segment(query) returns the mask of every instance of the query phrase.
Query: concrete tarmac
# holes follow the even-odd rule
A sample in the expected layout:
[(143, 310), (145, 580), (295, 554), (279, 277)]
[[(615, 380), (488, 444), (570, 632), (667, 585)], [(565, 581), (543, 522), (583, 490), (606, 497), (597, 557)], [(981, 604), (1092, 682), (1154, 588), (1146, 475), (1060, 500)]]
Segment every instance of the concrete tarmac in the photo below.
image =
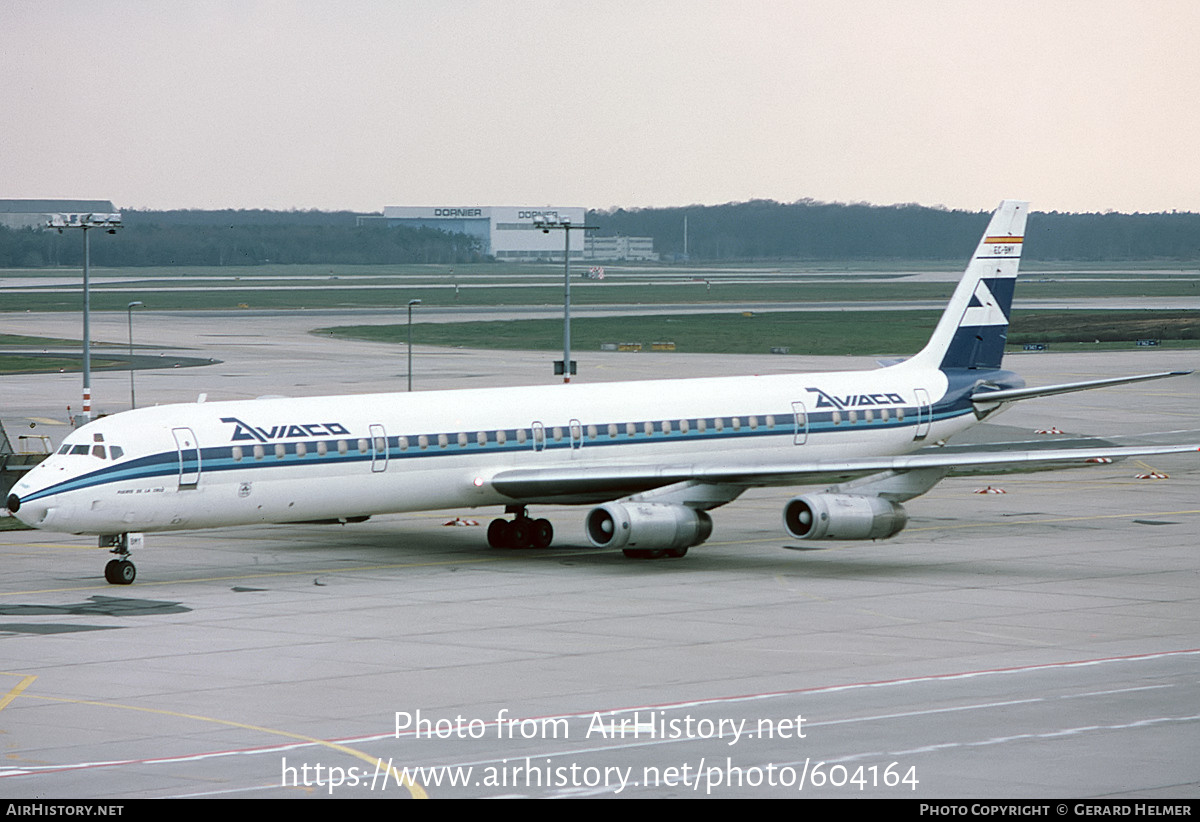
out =
[[(800, 543), (784, 535), (779, 517), (788, 489), (757, 490), (714, 512), (714, 536), (681, 560), (637, 561), (585, 546), (582, 508), (537, 508), (556, 525), (555, 547), (541, 552), (488, 549), (482, 526), (446, 526), (456, 519), (485, 523), (497, 512), (464, 510), (384, 517), (349, 526), (275, 526), (147, 536), (133, 587), (103, 583), (104, 553), (91, 538), (26, 531), (0, 531), (6, 574), (0, 588), (0, 797), (117, 799), (138, 797), (767, 796), (1048, 798), (1095, 797), (1194, 798), (1200, 791), (1194, 748), (1200, 723), (1200, 556), (1200, 457), (1184, 455), (1065, 471), (950, 479), (909, 504), (909, 528), (888, 542)], [(206, 314), (138, 317), (137, 340), (223, 361), (215, 366), (137, 372), (138, 404), (283, 394), (295, 396), (403, 389), (405, 349), (313, 337), (309, 318), (297, 312), (240, 321)], [(1195, 376), (1020, 403), (982, 433), (1042, 440), (1036, 429), (1167, 442), (1200, 440), (1200, 377)], [(872, 367), (871, 359), (589, 352), (579, 352), (581, 381)], [(413, 377), (418, 389), (549, 383), (552, 354), (418, 348)], [(1196, 352), (1132, 351), (1127, 353), (1014, 355), (1005, 362), (1032, 385), (1196, 366)], [(79, 374), (1, 377), (5, 426), (63, 437), (67, 405), (77, 405)], [(93, 375), (97, 409), (116, 413), (129, 405), (126, 372)], [(12, 332), (72, 337), (72, 316), (5, 317)], [(124, 313), (95, 318), (96, 338), (123, 340)], [(1134, 479), (1147, 468), (1157, 468), (1170, 479)]]

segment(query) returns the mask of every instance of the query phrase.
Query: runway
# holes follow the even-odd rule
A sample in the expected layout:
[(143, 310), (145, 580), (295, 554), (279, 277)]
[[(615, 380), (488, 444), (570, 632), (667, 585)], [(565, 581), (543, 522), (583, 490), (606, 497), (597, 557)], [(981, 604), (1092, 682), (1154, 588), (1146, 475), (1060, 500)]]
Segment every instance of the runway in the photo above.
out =
[[(487, 548), (482, 526), (446, 526), (457, 518), (485, 523), (495, 512), (463, 510), (378, 518), (350, 526), (277, 526), (148, 536), (133, 587), (108, 586), (100, 574), (106, 555), (88, 538), (26, 531), (0, 532), (6, 572), (0, 592), (1, 797), (118, 799), (139, 797), (792, 796), (938, 798), (1195, 797), (1200, 788), (1194, 753), (1200, 718), (1199, 458), (1189, 455), (1151, 460), (1169, 480), (1139, 480), (1133, 463), (996, 478), (951, 478), (909, 505), (910, 527), (887, 543), (799, 543), (784, 535), (779, 518), (787, 490), (755, 491), (714, 512), (714, 537), (681, 560), (639, 562), (583, 546), (582, 509), (539, 507), (556, 525), (554, 549), (502, 552)], [(396, 390), (406, 378), (403, 348), (313, 337), (303, 312), (242, 322), (208, 315), (139, 318), (140, 343), (185, 346), (223, 361), (215, 366), (137, 373), (139, 402)], [(1001, 416), (992, 432), (1035, 440), (1038, 428), (1112, 437), (1158, 433), (1154, 441), (1179, 440), (1200, 428), (1200, 377), (1024, 402)], [(584, 352), (580, 381), (871, 367), (870, 359)], [(552, 355), (416, 348), (417, 389), (549, 382)], [(1194, 351), (1132, 351), (1128, 353), (1013, 355), (1005, 363), (1035, 384), (1196, 366)], [(4, 377), (4, 424), (63, 436), (67, 429), (51, 424), (79, 394), (78, 374)], [(94, 374), (98, 409), (126, 408), (127, 374)], [(19, 316), (9, 331), (69, 336), (67, 315)], [(95, 335), (122, 338), (124, 314), (95, 318)], [(976, 494), (989, 483), (1006, 494)]]

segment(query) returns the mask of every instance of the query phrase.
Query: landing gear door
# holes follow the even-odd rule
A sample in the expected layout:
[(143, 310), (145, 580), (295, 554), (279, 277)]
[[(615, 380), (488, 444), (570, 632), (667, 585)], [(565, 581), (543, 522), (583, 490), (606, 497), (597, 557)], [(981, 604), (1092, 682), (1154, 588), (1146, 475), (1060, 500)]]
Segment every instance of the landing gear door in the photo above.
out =
[(195, 488), (198, 484), (201, 472), (201, 454), (196, 437), (190, 428), (173, 428), (172, 433), (176, 442), (179, 461), (179, 489)]
[(923, 440), (928, 435), (932, 419), (932, 410), (929, 395), (927, 390), (923, 388), (916, 388), (915, 392), (917, 404), (917, 414), (916, 427), (914, 435), (914, 440)]

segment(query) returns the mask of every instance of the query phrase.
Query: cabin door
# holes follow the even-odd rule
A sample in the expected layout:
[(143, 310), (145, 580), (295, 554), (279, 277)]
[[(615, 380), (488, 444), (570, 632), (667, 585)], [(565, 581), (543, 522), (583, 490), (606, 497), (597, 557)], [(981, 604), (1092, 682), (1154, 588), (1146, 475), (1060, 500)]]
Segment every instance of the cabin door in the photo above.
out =
[(792, 403), (794, 418), (794, 445), (802, 445), (806, 443), (808, 434), (808, 421), (806, 408), (803, 402), (796, 401)]
[(388, 456), (387, 439), (384, 426), (380, 424), (371, 424), (369, 428), (370, 434), (371, 467), (373, 472), (383, 472), (387, 470)]
[(172, 433), (176, 442), (179, 461), (179, 489), (195, 488), (198, 484), (201, 472), (201, 454), (197, 439), (190, 428), (173, 428)]
[(923, 388), (916, 388), (915, 392), (917, 403), (917, 412), (916, 427), (914, 435), (914, 440), (923, 440), (928, 435), (932, 419), (932, 410), (929, 395), (927, 390)]

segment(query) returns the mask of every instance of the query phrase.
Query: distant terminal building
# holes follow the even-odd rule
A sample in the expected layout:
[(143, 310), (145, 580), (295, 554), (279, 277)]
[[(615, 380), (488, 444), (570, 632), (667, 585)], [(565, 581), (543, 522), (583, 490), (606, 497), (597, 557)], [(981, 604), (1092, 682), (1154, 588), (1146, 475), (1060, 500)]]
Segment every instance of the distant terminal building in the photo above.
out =
[(111, 201), (103, 200), (12, 199), (0, 201), (0, 225), (13, 229), (30, 228), (45, 228), (48, 221), (55, 214), (69, 214), (112, 213), (116, 211)]
[[(562, 230), (545, 232), (533, 223), (538, 218), (556, 220), (569, 219), (574, 225), (585, 225), (586, 209), (582, 207), (474, 206), (389, 206), (384, 208), (382, 216), (364, 216), (357, 218), (360, 225), (406, 226), (416, 228), (431, 228), (448, 232), (465, 234), (477, 240), (481, 252), (502, 261), (562, 260), (564, 245)], [(631, 259), (654, 259), (652, 238), (582, 238), (579, 232), (572, 232), (571, 241), (571, 260), (600, 259), (608, 260)], [(625, 256), (617, 256), (624, 248)], [(635, 256), (627, 256), (632, 248)]]

